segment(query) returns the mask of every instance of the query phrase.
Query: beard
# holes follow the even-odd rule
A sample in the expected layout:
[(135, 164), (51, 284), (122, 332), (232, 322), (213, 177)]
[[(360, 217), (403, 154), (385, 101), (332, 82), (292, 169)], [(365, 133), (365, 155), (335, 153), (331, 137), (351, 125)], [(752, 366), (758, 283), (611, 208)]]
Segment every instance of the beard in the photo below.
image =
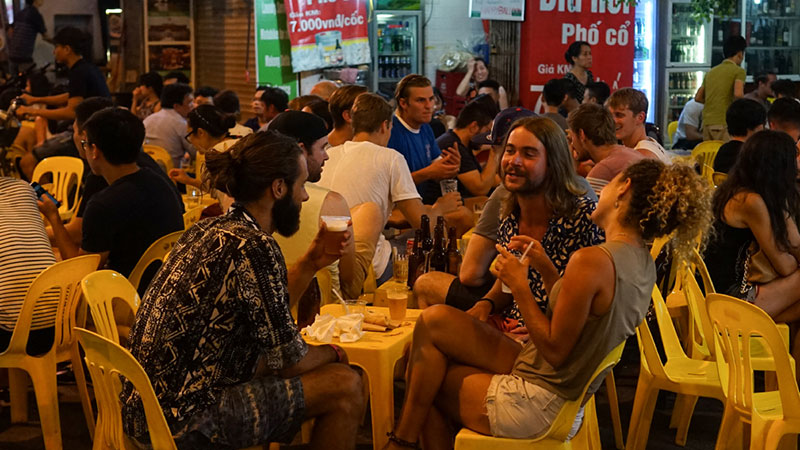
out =
[[(503, 185), (508, 191), (516, 194), (527, 195), (539, 193), (541, 191), (544, 184), (544, 179), (537, 183), (536, 183), (528, 177), (526, 173), (516, 172), (513, 171), (509, 172), (504, 172), (503, 176), (504, 180)], [(518, 186), (508, 186), (505, 182), (505, 175), (509, 173), (521, 177), (525, 179), (523, 184)]]
[(276, 231), (284, 237), (289, 237), (293, 235), (299, 230), (301, 205), (295, 204), (292, 193), (294, 192), (290, 191), (282, 198), (275, 202), (271, 211), (271, 218)]

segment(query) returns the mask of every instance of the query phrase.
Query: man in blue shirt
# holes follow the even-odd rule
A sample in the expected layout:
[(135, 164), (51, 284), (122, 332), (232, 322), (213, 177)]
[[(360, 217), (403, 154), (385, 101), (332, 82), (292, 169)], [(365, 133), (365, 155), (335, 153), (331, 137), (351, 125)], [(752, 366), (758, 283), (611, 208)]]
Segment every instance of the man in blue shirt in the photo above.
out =
[(429, 123), (432, 118), (434, 99), (433, 89), (430, 80), (423, 76), (415, 74), (406, 75), (398, 84), (395, 93), (397, 108), (393, 120), (391, 136), (387, 146), (401, 153), (409, 166), (414, 182), (423, 199), (437, 199), (440, 195), (439, 181), (456, 177), (460, 167), (460, 155), (456, 146), (440, 151)]

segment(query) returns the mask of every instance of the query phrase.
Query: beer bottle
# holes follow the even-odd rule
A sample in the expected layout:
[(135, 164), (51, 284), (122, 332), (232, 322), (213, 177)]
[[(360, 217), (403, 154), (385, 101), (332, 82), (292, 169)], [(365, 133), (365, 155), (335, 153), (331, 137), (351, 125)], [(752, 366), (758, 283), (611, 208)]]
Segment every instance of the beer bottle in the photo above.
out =
[(421, 223), (420, 227), (422, 232), (422, 240), (421, 240), (423, 252), (430, 252), (433, 248), (433, 240), (431, 239), (430, 226), (430, 220), (427, 215), (423, 214), (421, 217)]
[(462, 260), (462, 257), (458, 249), (458, 239), (456, 235), (455, 227), (450, 227), (448, 231), (449, 242), (447, 251), (448, 273), (458, 276)]
[(434, 231), (434, 245), (431, 253), (429, 267), (431, 271), (447, 272), (447, 262), (448, 262), (446, 245), (445, 240), (445, 230), (443, 218), (440, 216)]
[(425, 264), (425, 256), (421, 247), (422, 241), (422, 229), (415, 230), (415, 235), (413, 249), (408, 258), (408, 276), (407, 285), (411, 290), (415, 282), (419, 275), (424, 274)]

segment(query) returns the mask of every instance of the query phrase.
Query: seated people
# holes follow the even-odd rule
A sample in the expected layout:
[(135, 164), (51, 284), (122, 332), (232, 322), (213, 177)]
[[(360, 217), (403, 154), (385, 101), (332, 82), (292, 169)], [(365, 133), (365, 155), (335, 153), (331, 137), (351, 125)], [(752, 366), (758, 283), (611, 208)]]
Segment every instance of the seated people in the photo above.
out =
[(331, 96), (340, 86), (336, 82), (328, 80), (322, 80), (315, 84), (312, 88), (310, 92), (311, 95), (314, 95), (328, 102)]
[(142, 120), (161, 109), (160, 97), (163, 86), (162, 78), (156, 70), (140, 75), (138, 86), (134, 89), (131, 110), (136, 116)]
[(441, 195), (439, 181), (456, 177), (460, 168), (460, 154), (456, 148), (439, 149), (429, 123), (432, 119), (434, 95), (430, 80), (421, 75), (411, 74), (406, 76), (397, 84), (395, 95), (397, 105), (391, 129), (391, 138), (386, 146), (399, 152), (404, 156), (424, 203), (431, 204)]
[(448, 131), (435, 141), (440, 148), (450, 148), (455, 146), (460, 154), (460, 168), (457, 177), (459, 184), (459, 190), (464, 198), (488, 195), (491, 189), (498, 184), (497, 173), (499, 154), (493, 146), (484, 168), (482, 168), (469, 146), (472, 139), (477, 136), (487, 134), (490, 130), (494, 116), (493, 111), (489, 111), (479, 102), (473, 100), (466, 104), (459, 114), (454, 129)]
[(786, 98), (795, 99), (797, 98), (797, 88), (795, 84), (792, 80), (786, 79), (774, 81), (771, 85), (772, 90), (776, 99)]
[[(576, 175), (565, 135), (553, 121), (542, 117), (530, 117), (514, 121), (507, 135), (501, 163), (501, 177), (504, 187), (510, 193), (502, 203), (500, 224), (497, 234), (497, 245), (507, 247), (515, 235), (528, 235), (541, 242), (547, 255), (553, 260), (560, 274), (563, 270), (571, 254), (581, 248), (602, 243), (602, 233), (589, 219), (596, 203), (586, 196), (587, 190)], [(511, 296), (502, 292), (500, 284), (497, 280), (486, 296), (497, 306), (491, 310), (506, 319), (500, 326), (508, 332), (521, 323), (522, 317), (517, 305)], [(546, 307), (548, 298), (543, 279), (538, 272), (531, 270), (529, 274), (530, 289), (543, 311)], [(485, 308), (485, 302), (478, 302), (471, 306), (467, 304), (453, 305), (460, 309), (466, 309), (482, 320), (487, 320), (490, 310)]]
[(570, 128), (571, 144), (579, 162), (589, 159), (593, 161), (594, 165), (585, 178), (598, 196), (604, 187), (620, 173), (630, 165), (644, 158), (641, 154), (627, 147), (618, 144), (615, 135), (615, 124), (610, 112), (600, 105), (596, 104), (583, 104), (569, 115), (568, 120)]
[(779, 98), (774, 101), (767, 115), (767, 119), (771, 130), (781, 131), (787, 133), (800, 147), (800, 102), (792, 98)]
[[(269, 125), (269, 130), (278, 132), (294, 139), (305, 153), (305, 160), (308, 166), (308, 178), (305, 187), (308, 197), (301, 213), (299, 230), (288, 236), (280, 231), (274, 237), (281, 248), (287, 264), (291, 265), (302, 257), (306, 248), (305, 243), (311, 240), (318, 231), (322, 216), (350, 216), (348, 203), (340, 193), (325, 188), (317, 184), (320, 180), (325, 163), (329, 158), (326, 151), (328, 131), (322, 119), (315, 115), (306, 112), (289, 110), (278, 115)], [(337, 291), (341, 290), (345, 298), (357, 298), (361, 293), (364, 280), (367, 276), (369, 262), (373, 258), (371, 253), (358, 259), (351, 239), (338, 263), (338, 270), (331, 267), (333, 288)], [(298, 312), (298, 323), (313, 322), (314, 313), (309, 317)], [(348, 227), (351, 234), (354, 232), (353, 227)], [(308, 305), (302, 304), (303, 309)]]
[(251, 105), (254, 115), (255, 116), (245, 121), (244, 126), (251, 128), (255, 132), (268, 123), (268, 113), (266, 110), (265, 105), (261, 98), (268, 86), (258, 86), (252, 99)]
[[(800, 237), (797, 226), (800, 215), (800, 196), (796, 184), (798, 173), (796, 161), (797, 151), (794, 140), (784, 133), (770, 130), (756, 132), (744, 143), (738, 157), (725, 182), (716, 189), (713, 202), (714, 227), (715, 232), (706, 250), (705, 260), (716, 291), (743, 299), (760, 307), (777, 322), (796, 323), (800, 318), (798, 303), (800, 299)], [(748, 271), (745, 267), (749, 260), (749, 247), (756, 242), (778, 277), (767, 283), (749, 283), (745, 277)], [(800, 347), (794, 345), (791, 352), (796, 361), (800, 357)]]
[[(502, 246), (494, 271), (517, 299), (531, 338), (523, 347), (494, 328), (481, 323), (473, 315), (442, 305), (424, 310), (417, 321), (406, 376), (406, 398), (399, 421), (386, 448), (394, 450), (422, 441), (452, 445), (452, 421), (483, 434), (516, 439), (531, 439), (546, 432), (565, 402), (577, 400), (587, 383), (589, 396), (596, 391), (606, 374), (591, 380), (592, 374), (609, 352), (630, 337), (647, 313), (657, 273), (645, 242), (675, 232), (674, 244), (679, 257), (688, 256), (708, 226), (709, 188), (690, 167), (682, 165), (668, 166), (658, 161), (644, 160), (630, 166), (604, 189), (591, 219), (605, 230), (608, 242), (575, 251), (562, 275), (536, 238), (521, 230), (509, 246), (518, 252), (528, 245), (534, 245), (523, 263)], [(525, 276), (532, 269), (539, 273), (550, 295), (546, 313), (541, 310)], [(479, 303), (484, 314), (505, 304), (491, 295)], [(579, 410), (568, 439), (579, 430), (583, 416)], [(529, 141), (541, 153), (547, 153), (553, 148), (538, 141)], [(514, 144), (512, 154), (520, 151)], [(516, 139), (512, 131), (509, 142)]]
[(551, 79), (544, 85), (542, 93), (542, 99), (545, 103), (544, 108), (545, 112), (543, 116), (549, 118), (566, 131), (568, 128), (567, 120), (559, 112), (560, 107), (564, 104), (568, 97), (567, 91), (572, 83), (568, 80), (562, 79)]
[[(227, 214), (197, 223), (175, 245), (142, 301), (131, 332), (131, 352), (147, 373), (178, 448), (244, 448), (272, 442), (289, 442), (305, 420), (316, 418), (311, 440), (311, 448), (352, 449), (365, 406), (361, 376), (347, 365), (347, 355), (336, 345), (309, 346), (303, 340), (289, 311), (316, 271), (338, 259), (339, 255), (326, 253), (324, 241), (334, 241), (322, 226), (303, 257), (289, 269), (272, 235), (276, 230), (289, 236), (298, 229), (301, 206), (307, 196), (303, 187), (308, 171), (302, 150), (290, 139), (271, 131), (248, 135), (227, 152), (209, 151), (206, 161), (210, 188), (226, 191), (236, 202)], [(138, 392), (127, 382), (121, 394), (124, 432), (143, 446), (149, 443), (148, 429)], [(339, 240), (341, 247), (348, 237), (346, 232)]]
[(605, 82), (599, 81), (587, 83), (585, 89), (582, 104), (589, 103), (595, 103), (603, 106), (610, 95), (610, 88)]
[(757, 74), (754, 78), (755, 88), (750, 92), (744, 95), (744, 98), (753, 100), (759, 102), (767, 111), (771, 105), (767, 98), (775, 96), (770, 85), (777, 80), (777, 75), (773, 72)]
[(495, 80), (487, 79), (477, 84), (478, 86), (477, 95), (486, 95), (490, 96), (495, 103), (499, 111), (500, 107), (499, 101), (500, 97), (500, 84)]
[[(388, 280), (392, 276), (391, 257), (391, 247), (380, 232), (386, 224), (394, 208), (399, 209), (412, 228), (419, 228), (421, 215), (439, 216), (455, 211), (460, 201), (460, 194), (454, 193), (441, 197), (433, 206), (423, 205), (403, 156), (386, 146), (390, 138), (393, 120), (392, 110), (388, 103), (376, 94), (362, 93), (356, 99), (350, 113), (354, 134), (353, 139), (339, 146), (328, 149), (329, 158), (318, 184), (340, 194), (351, 207), (373, 202), (377, 206), (381, 217), (372, 225), (378, 233), (374, 255), (371, 259), (376, 278), (380, 281)], [(363, 246), (357, 238), (356, 247)], [(354, 218), (354, 226), (361, 225)], [(364, 253), (357, 247), (357, 254)]]
[(203, 86), (194, 91), (194, 102), (196, 106), (207, 104), (214, 105), (214, 97), (219, 91), (213, 87), (207, 86)]
[[(264, 106), (262, 116), (265, 122), (257, 131), (263, 131), (267, 130), (270, 122), (278, 115), (288, 109), (288, 94), (283, 90), (276, 87), (266, 87), (261, 97), (261, 102)], [(259, 117), (259, 123), (262, 121)]]
[(616, 127), (616, 137), (624, 145), (637, 151), (646, 157), (658, 159), (667, 164), (671, 163), (671, 157), (663, 147), (653, 138), (648, 136), (645, 127), (646, 116), (648, 108), (648, 100), (643, 92), (630, 88), (623, 88), (614, 92), (609, 98), (606, 105), (614, 119)]
[(703, 135), (701, 130), (702, 118), (702, 112), (705, 104), (697, 102), (693, 97), (684, 106), (678, 120), (678, 125), (674, 136), (670, 137), (673, 143), (672, 148), (674, 149), (691, 150), (703, 140)]
[(714, 172), (728, 173), (735, 163), (744, 142), (751, 136), (757, 132), (764, 129), (767, 117), (766, 111), (760, 102), (743, 97), (732, 102), (726, 113), (726, 124), (731, 140), (720, 146), (713, 162), (713, 168)]
[(331, 114), (329, 110), (329, 104), (327, 101), (317, 98), (316, 100), (312, 101), (300, 109), (301, 111), (313, 114), (321, 118), (325, 122), (326, 128), (329, 132), (333, 132), (332, 123), (332, 118)]
[[(84, 177), (82, 198), (76, 212), (64, 226), (72, 241), (80, 248), (82, 236), (82, 222), (87, 206), (94, 195), (106, 188), (108, 184), (105, 178), (88, 170)], [(75, 119), (72, 126), (73, 132), (71, 136), (76, 148), (81, 148), (81, 142), (84, 138), (84, 125), (95, 112), (114, 106), (110, 98), (100, 97), (92, 97), (81, 102), (75, 109)], [(140, 150), (137, 154), (135, 162), (141, 168), (148, 168), (167, 181), (177, 195), (180, 195), (176, 187), (169, 179), (167, 175), (155, 161), (146, 153)], [(52, 227), (47, 227), (48, 233), (51, 243), (56, 244), (55, 238)], [(183, 211), (183, 204), (181, 204), (181, 214)]]
[(138, 166), (136, 162), (144, 139), (144, 127), (139, 119), (126, 109), (111, 107), (96, 112), (84, 123), (80, 149), (82, 155), (87, 160), (92, 172), (104, 178), (109, 186), (95, 194), (87, 204), (82, 223), (82, 238), (79, 246), (73, 241), (61, 221), (57, 208), (49, 199), (39, 203), (40, 209), (51, 225), (55, 239), (63, 259), (68, 259), (82, 254), (96, 253), (101, 255), (100, 266), (117, 271), (127, 277), (148, 247), (158, 239), (172, 232), (183, 230), (182, 201), (171, 182), (151, 169)]
[[(497, 254), (495, 248), (498, 238), (501, 205), (509, 197), (502, 181), (484, 205), (482, 213), (475, 226), (464, 256), (458, 277), (442, 272), (429, 272), (422, 275), (415, 281), (413, 289), (419, 305), (423, 308), (435, 304), (445, 303), (463, 310), (471, 308), (477, 300), (484, 296), (494, 284), (495, 278), (489, 271), (490, 264)], [(490, 136), (492, 145), (502, 152), (508, 131), (517, 120), (536, 115), (527, 109), (519, 107), (512, 107), (503, 111), (495, 118)], [(578, 183), (592, 201), (597, 202), (597, 196), (584, 177), (578, 177)]]
[[(490, 79), (490, 74), (486, 62), (482, 57), (475, 57), (468, 62), (466, 74), (459, 84), (456, 89), (456, 95), (467, 98), (468, 100), (473, 98), (478, 95), (479, 85), (482, 82)], [(498, 103), (500, 111), (509, 107), (508, 96), (506, 91), (503, 87), (498, 85)]]
[(233, 117), (235, 121), (235, 125), (228, 129), (228, 134), (232, 137), (243, 137), (254, 132), (252, 129), (237, 122), (240, 120), (240, 105), (238, 95), (232, 90), (222, 90), (214, 96), (214, 106), (224, 113)]
[(352, 139), (354, 133), (352, 125), (351, 109), (356, 98), (362, 93), (367, 92), (366, 87), (358, 85), (346, 85), (337, 89), (330, 97), (328, 106), (333, 125), (333, 129), (328, 136), (328, 142), (331, 147), (336, 147)]
[(145, 118), (143, 122), (146, 132), (145, 143), (159, 146), (165, 149), (171, 157), (174, 167), (180, 167), (180, 163), (186, 153), (192, 156), (196, 155), (196, 149), (186, 140), (186, 117), (194, 107), (192, 90), (190, 86), (179, 82), (164, 86), (162, 91), (161, 102), (161, 110)]
[[(37, 197), (30, 185), (21, 180), (0, 176), (0, 238), (3, 242), (0, 246), (0, 352), (7, 350), (29, 287), (37, 276), (44, 270), (56, 262), (52, 249), (49, 243), (37, 205)], [(27, 344), (27, 352), (32, 355), (39, 355), (48, 351), (53, 344), (54, 338), (54, 325), (56, 309), (53, 303), (59, 299), (58, 293), (49, 293), (40, 299), (32, 318), (31, 329)]]

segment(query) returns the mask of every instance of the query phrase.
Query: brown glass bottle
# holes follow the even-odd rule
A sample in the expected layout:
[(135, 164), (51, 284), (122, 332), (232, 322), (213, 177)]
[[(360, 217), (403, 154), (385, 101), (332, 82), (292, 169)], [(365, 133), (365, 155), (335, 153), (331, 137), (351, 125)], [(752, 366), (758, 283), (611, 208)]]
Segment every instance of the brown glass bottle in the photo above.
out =
[(425, 256), (421, 247), (422, 241), (422, 230), (415, 230), (415, 237), (412, 251), (408, 258), (408, 275), (407, 286), (411, 289), (419, 275), (425, 272)]
[(431, 238), (430, 225), (430, 218), (426, 215), (424, 213), (421, 217), (420, 228), (422, 232), (421, 245), (423, 252), (430, 252), (433, 248), (433, 239)]
[(447, 272), (447, 262), (448, 264), (445, 231), (444, 220), (437, 220), (437, 224), (434, 230), (434, 245), (430, 256), (429, 265), (429, 270), (432, 271)]
[(458, 239), (456, 235), (455, 227), (450, 227), (448, 231), (448, 237), (449, 241), (447, 251), (447, 257), (448, 265), (447, 272), (458, 277), (460, 269), (462, 257), (458, 249)]

